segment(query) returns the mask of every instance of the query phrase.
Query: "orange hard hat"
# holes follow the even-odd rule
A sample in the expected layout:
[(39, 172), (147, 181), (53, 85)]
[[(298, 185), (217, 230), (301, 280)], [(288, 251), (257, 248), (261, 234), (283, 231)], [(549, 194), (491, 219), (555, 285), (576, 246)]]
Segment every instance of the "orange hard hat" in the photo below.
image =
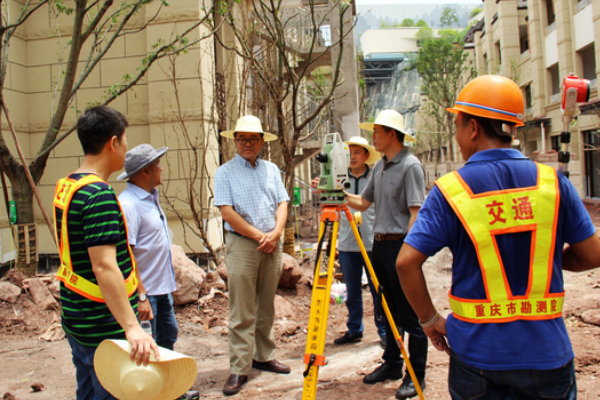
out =
[(524, 110), (524, 99), (521, 91), (518, 85), (510, 79), (502, 76), (492, 75), (485, 75), (476, 78), (469, 82), (462, 90), (459, 95), (453, 108), (447, 108), (448, 111), (456, 114), (460, 111), (471, 115), (514, 123), (518, 126), (523, 126)]

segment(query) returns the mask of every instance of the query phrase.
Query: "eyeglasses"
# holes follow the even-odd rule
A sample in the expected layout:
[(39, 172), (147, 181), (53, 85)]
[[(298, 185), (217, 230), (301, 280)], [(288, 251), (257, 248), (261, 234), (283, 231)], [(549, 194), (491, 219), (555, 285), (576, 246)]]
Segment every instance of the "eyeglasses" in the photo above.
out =
[(235, 139), (237, 143), (243, 146), (246, 145), (247, 142), (250, 142), (251, 145), (255, 145), (260, 142), (261, 139), (256, 137), (253, 137), (249, 139), (244, 138), (236, 139)]

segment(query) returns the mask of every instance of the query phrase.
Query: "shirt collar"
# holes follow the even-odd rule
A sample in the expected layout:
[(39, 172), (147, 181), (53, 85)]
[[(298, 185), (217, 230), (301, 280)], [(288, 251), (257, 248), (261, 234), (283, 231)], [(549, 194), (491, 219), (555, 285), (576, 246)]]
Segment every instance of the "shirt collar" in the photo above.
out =
[[(236, 154), (234, 158), (239, 165), (244, 166), (248, 166), (252, 167), (251, 163), (242, 157), (236, 152)], [(255, 161), (255, 167), (258, 167), (260, 163), (260, 157), (259, 155)]]
[(348, 172), (349, 176), (354, 178), (358, 180), (359, 179), (367, 177), (370, 171), (369, 165), (366, 165), (366, 169), (364, 173), (361, 175), (357, 177), (352, 174), (349, 167)]
[(395, 163), (399, 163), (402, 159), (408, 152), (408, 148), (406, 147), (405, 147), (397, 153), (392, 159), (388, 161), (387, 156), (386, 158), (385, 153), (383, 156), (384, 164), (388, 162)]
[(128, 189), (136, 195), (139, 199), (143, 200), (151, 196), (155, 196), (156, 195), (158, 191), (156, 188), (152, 189), (152, 193), (150, 193), (136, 185), (130, 182), (127, 182), (127, 189)]
[(496, 160), (505, 159), (528, 159), (518, 150), (516, 149), (498, 148), (496, 149), (492, 149), (480, 151), (472, 155), (469, 159), (466, 164)]

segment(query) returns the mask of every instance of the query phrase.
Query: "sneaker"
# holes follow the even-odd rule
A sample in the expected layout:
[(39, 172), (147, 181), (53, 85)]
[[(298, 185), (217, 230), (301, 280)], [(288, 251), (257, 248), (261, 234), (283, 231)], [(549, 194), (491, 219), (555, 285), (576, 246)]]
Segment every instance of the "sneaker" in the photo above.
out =
[(177, 400), (198, 400), (200, 396), (199, 391), (195, 390), (192, 390), (188, 391), (178, 398)]
[[(417, 391), (413, 382), (410, 376), (406, 376), (402, 384), (396, 393), (396, 399), (405, 399), (417, 396)], [(422, 391), (426, 388), (425, 379), (419, 379), (419, 384)]]
[(363, 334), (362, 333), (356, 334), (352, 334), (348, 332), (347, 331), (344, 335), (339, 338), (334, 340), (334, 344), (338, 345), (357, 342), (362, 340), (363, 336)]
[(396, 380), (401, 379), (403, 375), (402, 371), (402, 367), (396, 368), (392, 367), (386, 363), (381, 365), (370, 374), (366, 375), (363, 380), (365, 384), (372, 384), (389, 380)]

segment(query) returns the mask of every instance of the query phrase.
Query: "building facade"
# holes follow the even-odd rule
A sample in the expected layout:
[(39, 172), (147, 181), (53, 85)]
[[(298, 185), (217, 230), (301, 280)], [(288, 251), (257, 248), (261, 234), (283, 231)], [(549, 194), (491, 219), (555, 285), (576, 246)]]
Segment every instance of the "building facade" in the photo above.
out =
[[(478, 75), (499, 74), (511, 78), (521, 87), (525, 101), (525, 126), (518, 129), (519, 148), (527, 156), (536, 161), (557, 167), (561, 133), (563, 129), (561, 109), (561, 88), (564, 77), (571, 73), (590, 81), (590, 104), (595, 104), (598, 100), (597, 68), (600, 63), (600, 54), (597, 43), (600, 39), (600, 0), (485, 0), (483, 19), (473, 26), (465, 38), (470, 56), (476, 67)], [(569, 165), (570, 179), (582, 197), (600, 197), (600, 159), (598, 152), (600, 121), (596, 112), (585, 103), (580, 108), (587, 111), (581, 114), (572, 128), (571, 161)]]

